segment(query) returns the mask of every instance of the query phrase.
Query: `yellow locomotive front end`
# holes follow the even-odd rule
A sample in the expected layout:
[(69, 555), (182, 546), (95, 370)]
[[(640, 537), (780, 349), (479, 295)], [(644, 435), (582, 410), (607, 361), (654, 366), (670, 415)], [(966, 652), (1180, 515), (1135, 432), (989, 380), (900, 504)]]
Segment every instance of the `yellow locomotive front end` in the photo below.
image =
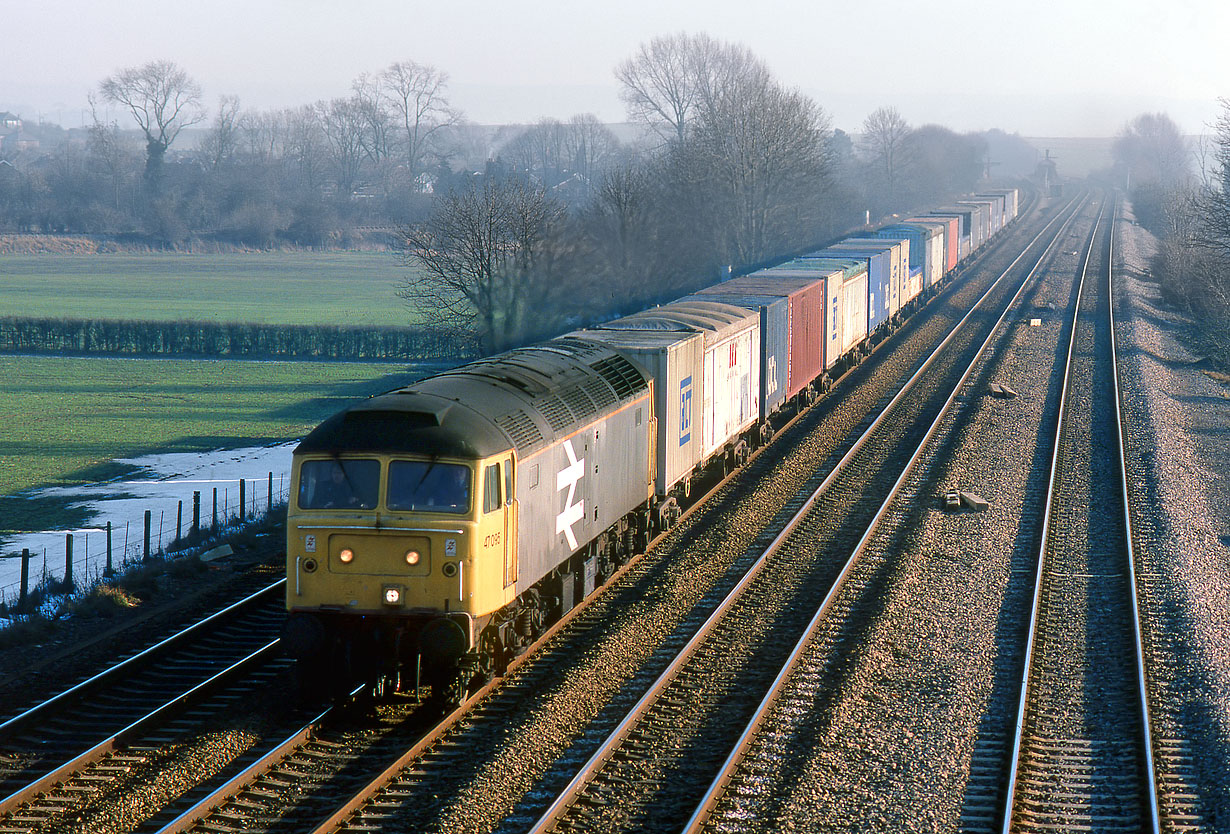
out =
[(361, 681), (371, 682), (378, 691), (427, 684), (438, 689), (487, 670), (467, 667), (476, 657), (477, 634), (491, 614), (515, 596), (515, 503), (511, 499), (513, 456), (509, 448), (487, 458), (461, 456), (466, 447), (444, 442), (399, 443), (385, 435), (369, 442), (364, 434), (335, 428), (302, 445), (295, 455), (287, 523), (287, 623), (283, 633), (288, 651), (312, 677), (335, 688)]

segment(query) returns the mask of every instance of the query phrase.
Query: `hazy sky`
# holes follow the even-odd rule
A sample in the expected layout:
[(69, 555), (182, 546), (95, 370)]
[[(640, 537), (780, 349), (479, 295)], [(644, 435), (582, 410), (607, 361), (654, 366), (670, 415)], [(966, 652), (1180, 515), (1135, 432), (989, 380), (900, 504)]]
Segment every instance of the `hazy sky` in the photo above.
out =
[(474, 123), (509, 123), (592, 112), (605, 121), (625, 120), (612, 68), (650, 37), (681, 31), (700, 32), (744, 44), (765, 60), (780, 80), (809, 94), (847, 131), (855, 131), (867, 113), (879, 106), (895, 105), (912, 124), (935, 122), (960, 130), (999, 128), (1029, 136), (1108, 136), (1136, 114), (1164, 110), (1187, 132), (1198, 132), (1218, 114), (1217, 96), (1230, 96), (1230, 4), (1223, 0), (1117, 0), (1037, 0), (1012, 4), (991, 0), (828, 2), (824, 0), (633, 0), (577, 2), (546, 0), (0, 0), (4, 55), (0, 59), (0, 109), (71, 126), (82, 123), (88, 96), (103, 78), (120, 68), (166, 58), (181, 64), (202, 86), (211, 109), (222, 94), (238, 95), (245, 108), (270, 109), (347, 95), (353, 78), (405, 59), (430, 64), (451, 74), (451, 98)]

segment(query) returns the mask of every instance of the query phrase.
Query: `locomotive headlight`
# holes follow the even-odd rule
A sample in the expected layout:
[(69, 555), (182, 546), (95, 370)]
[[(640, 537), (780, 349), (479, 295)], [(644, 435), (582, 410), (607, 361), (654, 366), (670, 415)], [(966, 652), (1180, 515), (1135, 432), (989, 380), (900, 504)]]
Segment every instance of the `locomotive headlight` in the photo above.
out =
[(390, 606), (398, 606), (402, 604), (402, 589), (398, 586), (385, 586), (383, 589), (383, 603)]
[(344, 564), (349, 564), (355, 559), (355, 552), (349, 548), (343, 548), (339, 554), (339, 560)]
[(412, 566), (418, 565), (421, 559), (421, 554), (416, 550), (409, 550), (405, 555), (405, 561), (407, 565)]

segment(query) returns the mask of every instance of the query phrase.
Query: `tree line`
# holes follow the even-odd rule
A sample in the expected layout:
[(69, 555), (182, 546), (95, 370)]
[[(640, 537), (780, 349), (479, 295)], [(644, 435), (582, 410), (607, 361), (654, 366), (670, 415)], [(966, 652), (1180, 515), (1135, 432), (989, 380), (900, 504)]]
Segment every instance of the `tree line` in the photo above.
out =
[(1210, 136), (1199, 139), (1194, 149), (1172, 120), (1164, 114), (1142, 114), (1127, 125), (1116, 140), (1114, 150), (1117, 182), (1128, 189), (1136, 219), (1159, 238), (1159, 248), (1151, 263), (1151, 276), (1159, 283), (1164, 298), (1192, 316), (1201, 343), (1199, 348), (1223, 368), (1230, 368), (1230, 99), (1221, 99), (1221, 111)]
[(186, 321), (141, 321), (19, 317), (0, 317), (0, 352), (136, 356), (306, 360), (387, 361), (428, 361), (466, 358), (471, 345), (446, 332), (427, 328), (417, 328), (317, 325), (280, 325)]
[[(499, 350), (674, 297), (710, 282), (817, 246), (864, 222), (914, 210), (974, 189), (986, 171), (989, 138), (1031, 152), (1020, 137), (960, 134), (937, 125), (912, 126), (891, 106), (873, 112), (855, 137), (835, 128), (821, 105), (775, 78), (765, 61), (745, 47), (700, 34), (679, 33), (650, 40), (614, 69), (631, 127), (622, 137), (589, 113), (499, 129), (471, 125), (450, 102), (447, 73), (406, 60), (355, 79), (345, 97), (276, 111), (246, 110), (233, 96), (223, 96), (210, 118), (199, 85), (176, 64), (165, 60), (118, 71), (98, 84), (88, 136), (0, 166), (0, 231), (103, 234), (170, 247), (202, 239), (252, 247), (352, 245), (373, 229), (390, 230), (408, 268), (399, 291), (417, 315), (479, 353)], [(127, 116), (125, 126), (97, 115), (105, 101)], [(196, 147), (179, 147), (188, 128), (203, 132)]]

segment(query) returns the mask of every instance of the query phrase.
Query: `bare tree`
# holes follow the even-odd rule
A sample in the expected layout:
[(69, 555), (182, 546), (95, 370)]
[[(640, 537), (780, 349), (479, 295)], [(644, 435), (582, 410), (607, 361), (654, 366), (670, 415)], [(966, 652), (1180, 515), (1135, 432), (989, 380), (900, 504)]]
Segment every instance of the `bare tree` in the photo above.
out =
[(606, 168), (585, 214), (585, 227), (594, 240), (602, 262), (616, 280), (607, 284), (611, 297), (611, 309), (618, 309), (618, 299), (613, 297), (616, 293), (644, 295), (652, 278), (651, 248), (653, 235), (652, 190), (653, 179), (648, 164), (640, 159), (626, 158)]
[(770, 76), (766, 66), (746, 47), (721, 42), (704, 33), (693, 35), (679, 33), (669, 36), (659, 37), (641, 45), (637, 54), (618, 65), (615, 73), (622, 86), (620, 95), (626, 106), (631, 120), (646, 125), (666, 141), (681, 144), (704, 108), (713, 112), (723, 92), (758, 75), (761, 82)]
[(352, 83), (353, 101), (366, 126), (361, 139), (365, 154), (374, 163), (378, 165), (391, 156), (392, 144), (392, 134), (395, 128), (394, 118), (385, 105), (385, 94), (381, 78), (364, 72)]
[(246, 154), (253, 160), (261, 162), (269, 162), (283, 154), (286, 148), (287, 126), (287, 113), (276, 112), (249, 112), (242, 115), (239, 122), (239, 126), (244, 142)]
[(530, 175), (549, 188), (559, 184), (566, 178), (569, 163), (566, 147), (566, 127), (560, 120), (547, 117), (524, 129), (502, 149), (501, 156), (517, 171)]
[(90, 155), (107, 182), (111, 196), (110, 207), (118, 216), (125, 211), (131, 211), (131, 207), (125, 204), (124, 195), (135, 193), (136, 172), (139, 168), (139, 149), (125, 139), (114, 122), (105, 124), (98, 116), (95, 97), (91, 93), (88, 97), (92, 121), (87, 145)]
[[(787, 90), (759, 69), (758, 62), (748, 63), (736, 52), (737, 62), (726, 65), (720, 76), (723, 86), (714, 88), (697, 121), (693, 140), (688, 143), (685, 155), (693, 181), (707, 183), (714, 193), (714, 220), (721, 232), (720, 249), (730, 263), (749, 264), (807, 241), (798, 238), (813, 226), (808, 213), (825, 189), (828, 165), (826, 140), (831, 129), (828, 117), (820, 107), (796, 90)], [(741, 75), (736, 70), (741, 66), (749, 71)]]
[(620, 95), (626, 106), (631, 120), (646, 125), (667, 141), (683, 142), (700, 94), (694, 39), (685, 32), (653, 39), (641, 45), (636, 55), (618, 65), (614, 73), (622, 86)]
[(221, 96), (219, 103), (219, 107), (209, 131), (203, 138), (200, 145), (201, 155), (209, 169), (216, 169), (229, 160), (238, 152), (241, 138), (240, 117), (240, 102), (237, 96)]
[(1191, 176), (1191, 155), (1187, 143), (1176, 124), (1165, 113), (1141, 114), (1124, 127), (1113, 146), (1113, 154), (1117, 162), (1125, 166), (1133, 183), (1152, 182), (1166, 188), (1184, 183)]
[(413, 268), (398, 290), (408, 304), (438, 327), (476, 341), (485, 352), (502, 351), (550, 331), (555, 296), (559, 291), (560, 226), (564, 221), (564, 208), (541, 189), (514, 178), (498, 181), (488, 178), (481, 186), (440, 196), (429, 221), (403, 230), (407, 265)]
[(862, 125), (863, 133), (861, 140), (862, 149), (869, 159), (875, 178), (881, 180), (885, 189), (884, 196), (889, 206), (895, 206), (898, 195), (898, 183), (902, 168), (907, 162), (907, 139), (911, 130), (903, 116), (894, 107), (880, 107), (867, 116)]
[(450, 105), (446, 92), (448, 75), (430, 66), (405, 61), (392, 64), (382, 73), (383, 93), (391, 108), (401, 130), (401, 140), (404, 144), (404, 157), (410, 178), (416, 178), (426, 169), (425, 158), (429, 148), (444, 130), (460, 121), (460, 113)]
[(595, 115), (587, 113), (573, 116), (566, 124), (563, 139), (563, 151), (568, 169), (580, 175), (588, 186), (600, 178), (606, 166), (619, 147), (619, 142), (610, 129), (600, 122)]
[(169, 60), (160, 60), (121, 70), (101, 82), (100, 88), (104, 97), (127, 108), (145, 136), (147, 147), (145, 182), (153, 189), (160, 183), (165, 153), (183, 129), (204, 120), (205, 113), (202, 107), (200, 86), (179, 66)]
[(367, 153), (365, 142), (369, 123), (361, 101), (354, 96), (318, 103), (315, 108), (326, 140), (330, 158), (333, 164), (334, 179), (339, 197), (349, 197), (359, 182), (362, 171), (363, 161)]
[(325, 166), (328, 155), (328, 143), (316, 107), (304, 106), (283, 112), (285, 126), (285, 157), (290, 167), (297, 176), (298, 184), (310, 192), (319, 192), (324, 186)]

